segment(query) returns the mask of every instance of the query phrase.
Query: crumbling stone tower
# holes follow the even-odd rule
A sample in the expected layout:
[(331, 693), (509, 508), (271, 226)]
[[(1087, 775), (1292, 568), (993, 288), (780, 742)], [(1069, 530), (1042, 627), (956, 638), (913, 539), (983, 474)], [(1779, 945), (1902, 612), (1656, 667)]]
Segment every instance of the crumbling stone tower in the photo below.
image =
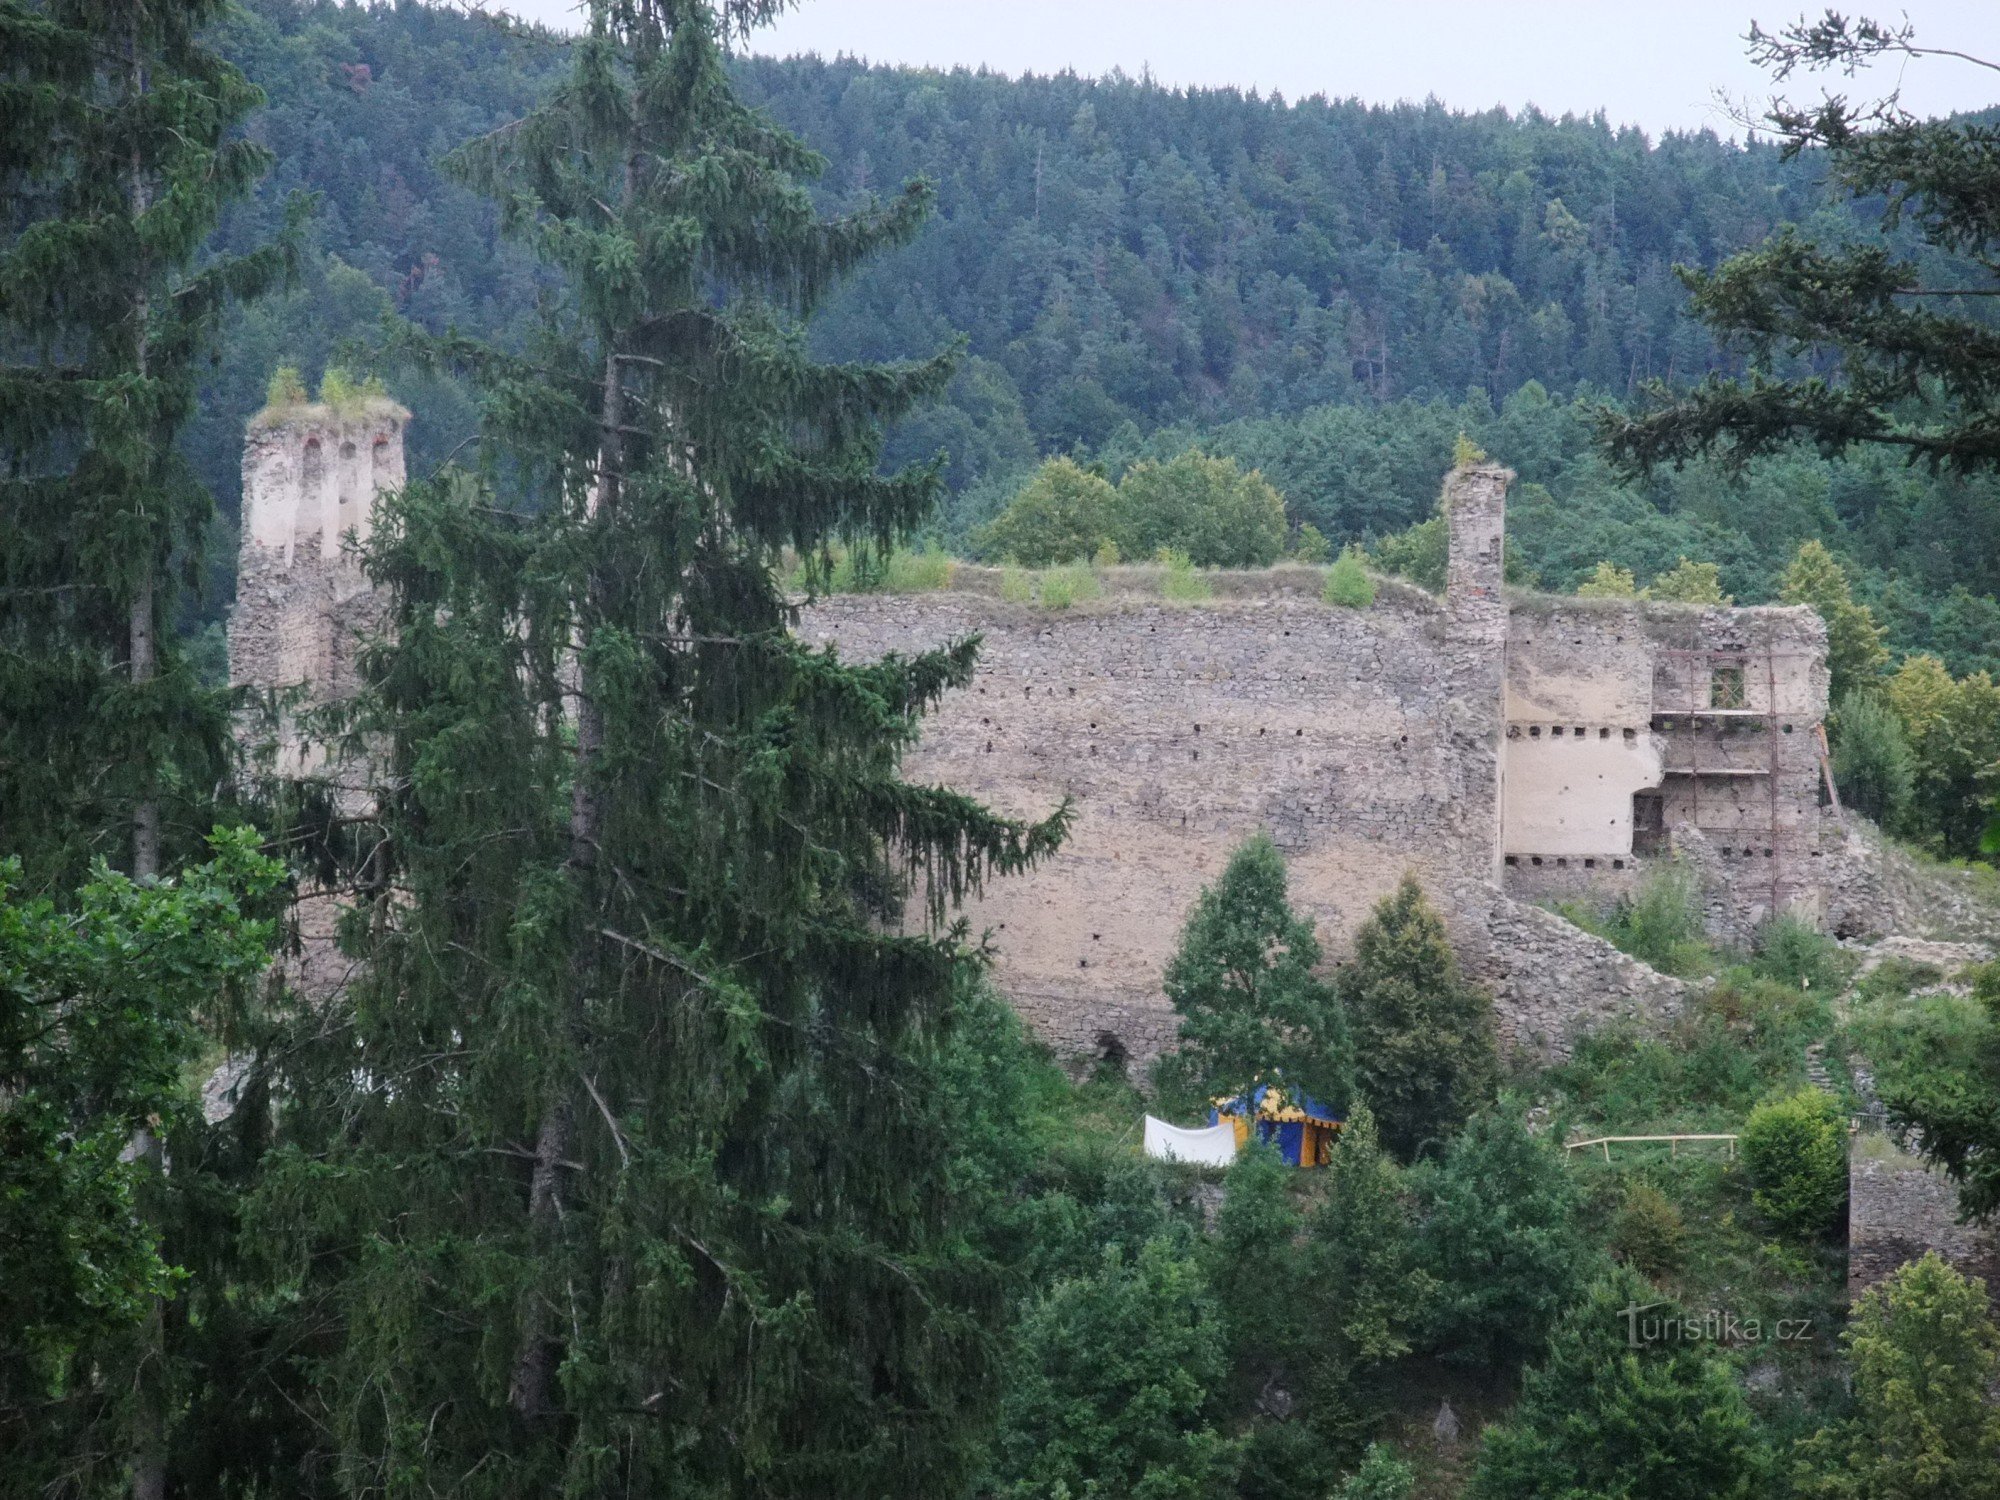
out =
[(1502, 727), (1510, 612), (1503, 590), (1505, 497), (1514, 472), (1500, 465), (1483, 463), (1456, 468), (1446, 476), (1443, 501), (1449, 540), (1444, 631), (1452, 688), (1445, 715), (1462, 783), (1456, 802), (1463, 845), (1476, 878), (1498, 880), (1502, 856)]
[[(377, 603), (354, 546), (369, 537), (375, 500), (405, 483), (403, 434), (410, 413), (386, 397), (364, 396), (339, 405), (301, 404), (268, 408), (250, 423), (243, 461), (243, 496), (237, 603), (228, 629), (231, 683), (263, 690), (296, 690), (293, 707), (319, 706), (349, 696), (358, 687), (357, 654), (360, 638), (378, 617)], [(279, 773), (297, 774), (310, 768), (311, 756), (290, 726), (290, 715), (278, 726)]]

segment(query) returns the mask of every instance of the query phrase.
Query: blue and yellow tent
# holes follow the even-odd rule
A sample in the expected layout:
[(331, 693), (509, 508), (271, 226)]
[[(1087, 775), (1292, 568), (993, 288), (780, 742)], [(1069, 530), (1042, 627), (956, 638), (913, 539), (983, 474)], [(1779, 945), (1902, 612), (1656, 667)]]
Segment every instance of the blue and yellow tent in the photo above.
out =
[(1257, 1140), (1274, 1145), (1285, 1162), (1303, 1168), (1323, 1167), (1330, 1158), (1333, 1141), (1344, 1122), (1329, 1109), (1303, 1092), (1291, 1096), (1281, 1084), (1257, 1084), (1244, 1094), (1212, 1100), (1210, 1124), (1227, 1122), (1233, 1127), (1238, 1151), (1248, 1144), (1254, 1131)]

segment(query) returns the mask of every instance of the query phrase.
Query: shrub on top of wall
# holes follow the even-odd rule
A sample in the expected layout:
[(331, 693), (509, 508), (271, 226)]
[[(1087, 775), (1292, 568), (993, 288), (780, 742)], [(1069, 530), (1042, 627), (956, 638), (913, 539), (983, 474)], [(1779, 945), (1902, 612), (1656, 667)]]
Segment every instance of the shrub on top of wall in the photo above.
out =
[(1065, 609), (1077, 603), (1102, 597), (1102, 589), (1094, 572), (1087, 566), (1076, 564), (1046, 570), (1040, 577), (1039, 602), (1044, 608)]
[(919, 550), (899, 549), (891, 555), (884, 570), (881, 586), (882, 591), (892, 593), (909, 593), (939, 591), (949, 586), (955, 563), (934, 541), (926, 541)]
[(1327, 604), (1348, 608), (1367, 608), (1375, 602), (1376, 587), (1366, 570), (1360, 548), (1351, 544), (1339, 556), (1328, 571), (1321, 596)]
[(1212, 589), (1208, 581), (1197, 572), (1188, 553), (1174, 549), (1162, 549), (1160, 560), (1167, 570), (1162, 582), (1162, 596), (1172, 602), (1186, 603), (1205, 601), (1212, 597)]
[(1009, 564), (1002, 567), (1000, 582), (1000, 595), (1003, 601), (1015, 604), (1031, 604), (1034, 598), (1034, 581), (1026, 570), (1014, 564)]

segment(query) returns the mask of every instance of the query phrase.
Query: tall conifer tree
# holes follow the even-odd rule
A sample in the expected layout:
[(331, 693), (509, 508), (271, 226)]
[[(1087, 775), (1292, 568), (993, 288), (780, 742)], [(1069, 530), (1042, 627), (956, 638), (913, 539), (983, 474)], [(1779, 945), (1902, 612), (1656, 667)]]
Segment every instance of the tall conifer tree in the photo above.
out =
[(775, 6), (617, 0), (595, 5), (566, 80), (530, 116), (462, 150), (458, 169), (501, 203), (504, 225), (564, 277), (539, 340), (518, 358), (448, 342), (488, 391), (487, 474), (413, 485), (380, 519), (370, 566), (396, 601), (394, 641), (374, 652), (358, 718), (382, 774), (376, 900), (355, 925), (364, 978), (293, 1074), (292, 1150), (268, 1184), (268, 1221), (297, 1251), (288, 1279), (324, 1342), (321, 1388), (346, 1494), (398, 1483), (460, 1495), (933, 1495), (953, 1490), (978, 1419), (998, 1294), (955, 1220), (932, 1098), (952, 990), (971, 958), (948, 908), (990, 873), (1016, 870), (1054, 846), (1064, 822), (1010, 823), (951, 792), (902, 784), (895, 765), (928, 705), (971, 673), (974, 643), (859, 667), (795, 642), (777, 575), (783, 549), (819, 555), (835, 540), (886, 546), (933, 503), (935, 472), (876, 473), (883, 423), (944, 384), (949, 358), (891, 367), (821, 366), (806, 355), (801, 325), (840, 272), (918, 227), (925, 191), (850, 218), (821, 219), (802, 185), (820, 159), (734, 98), (722, 44)]
[(198, 683), (171, 639), (179, 580), (197, 575), (211, 502), (176, 445), (195, 408), (196, 373), (230, 301), (262, 290), (288, 261), (290, 237), (250, 255), (203, 261), (202, 250), (224, 206), (244, 195), (268, 163), (268, 152), (232, 132), (263, 95), (200, 42), (200, 30), (223, 9), (218, 0), (0, 0), (0, 189), (7, 207), (0, 228), (0, 568), (0, 846), (28, 856), (30, 881), (75, 878), (93, 854), (111, 855), (143, 879), (160, 872), (163, 846), (198, 849), (209, 822), (185, 806), (213, 791), (229, 739), (224, 700)]

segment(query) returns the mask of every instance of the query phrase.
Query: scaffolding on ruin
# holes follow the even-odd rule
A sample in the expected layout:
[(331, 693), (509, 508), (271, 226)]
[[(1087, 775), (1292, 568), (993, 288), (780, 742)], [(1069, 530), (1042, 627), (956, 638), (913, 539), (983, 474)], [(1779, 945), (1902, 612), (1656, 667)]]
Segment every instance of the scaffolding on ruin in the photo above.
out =
[[(1704, 780), (1764, 779), (1769, 813), (1764, 827), (1734, 825), (1724, 831), (1738, 839), (1761, 833), (1764, 840), (1744, 848), (1760, 847), (1770, 867), (1770, 916), (1781, 913), (1791, 888), (1786, 879), (1797, 856), (1781, 818), (1779, 796), (1781, 715), (1778, 700), (1776, 665), (1779, 659), (1811, 661), (1810, 653), (1777, 651), (1768, 625), (1761, 647), (1713, 647), (1698, 644), (1700, 624), (1694, 625), (1689, 647), (1663, 649), (1659, 656), (1679, 666), (1685, 678), (1686, 709), (1655, 709), (1653, 717), (1685, 725), (1689, 764), (1664, 766), (1664, 774), (1688, 778), (1691, 822), (1702, 830), (1701, 801)], [(1702, 765), (1703, 733), (1712, 726), (1718, 734), (1730, 726), (1761, 727), (1767, 745), (1765, 766)], [(1751, 707), (1752, 672), (1762, 665), (1763, 707)], [(1733, 682), (1737, 701), (1728, 705), (1715, 702), (1725, 682)], [(1741, 798), (1734, 798), (1731, 805), (1740, 810)]]

